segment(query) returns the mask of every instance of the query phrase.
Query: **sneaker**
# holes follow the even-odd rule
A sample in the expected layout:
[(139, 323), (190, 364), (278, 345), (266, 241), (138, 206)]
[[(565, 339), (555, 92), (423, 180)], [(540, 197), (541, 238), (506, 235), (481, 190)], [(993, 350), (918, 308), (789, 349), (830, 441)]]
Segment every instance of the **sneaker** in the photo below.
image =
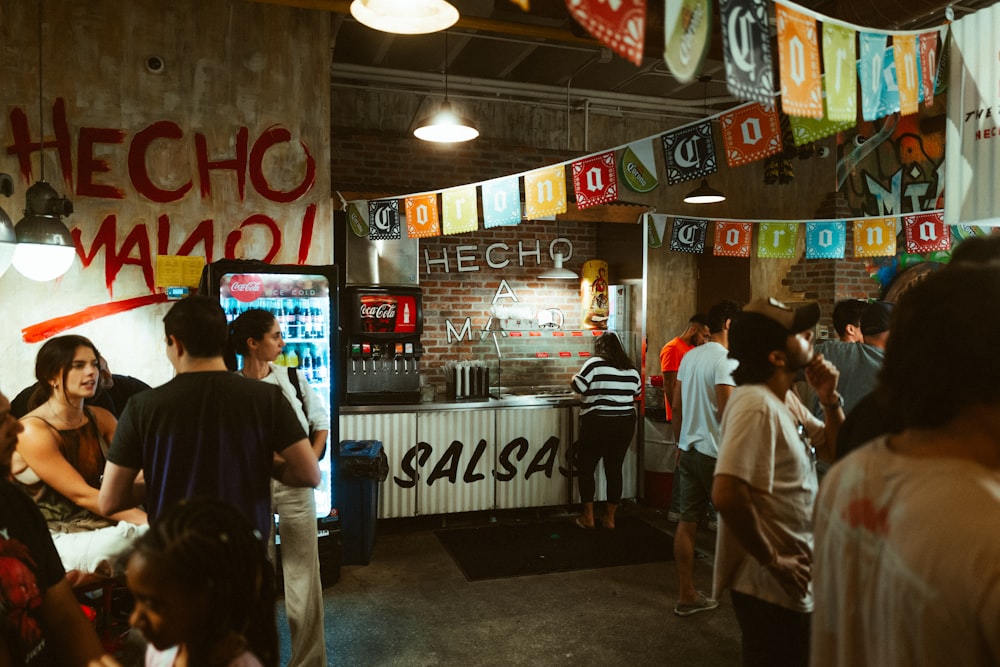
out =
[(679, 616), (689, 616), (701, 612), (716, 609), (719, 605), (717, 600), (707, 597), (704, 593), (699, 591), (697, 600), (692, 603), (679, 603), (675, 606), (674, 613)]
[(667, 517), (669, 522), (676, 523), (680, 521), (680, 513), (672, 511), (668, 511)]

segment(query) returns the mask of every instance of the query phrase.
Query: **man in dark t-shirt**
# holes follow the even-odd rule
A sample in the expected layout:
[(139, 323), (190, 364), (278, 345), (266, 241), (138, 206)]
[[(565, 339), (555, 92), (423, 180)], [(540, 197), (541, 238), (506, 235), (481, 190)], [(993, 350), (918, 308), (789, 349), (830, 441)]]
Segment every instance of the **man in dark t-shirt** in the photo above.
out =
[[(178, 374), (168, 383), (133, 396), (121, 417), (110, 450), (98, 502), (101, 513), (113, 513), (144, 502), (151, 521), (169, 505), (183, 498), (200, 495), (221, 498), (241, 510), (266, 539), (271, 527), (270, 480), (272, 476), (291, 486), (315, 487), (321, 482), (317, 459), (294, 411), (277, 386), (250, 380), (227, 370), (223, 356), (228, 341), (228, 325), (219, 302), (205, 296), (193, 296), (176, 302), (164, 318), (167, 356)], [(144, 481), (137, 483), (138, 471), (142, 470)]]
[(83, 614), (65, 577), (65, 572), (54, 546), (45, 521), (33, 501), (9, 481), (10, 461), (21, 425), (11, 413), (8, 399), (0, 393), (0, 664), (24, 665), (30, 667), (65, 665), (72, 667), (85, 665), (101, 656), (102, 648), (94, 629)]

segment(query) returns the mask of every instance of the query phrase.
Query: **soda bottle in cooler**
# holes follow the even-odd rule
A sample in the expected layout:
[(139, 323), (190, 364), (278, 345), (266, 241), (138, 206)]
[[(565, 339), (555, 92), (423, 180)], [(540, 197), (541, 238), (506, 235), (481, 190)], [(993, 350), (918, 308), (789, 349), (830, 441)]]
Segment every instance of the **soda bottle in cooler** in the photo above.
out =
[(300, 366), (303, 374), (308, 382), (314, 381), (313, 360), (312, 345), (307, 343), (302, 345), (302, 353), (300, 359)]
[(285, 345), (285, 365), (289, 367), (299, 367), (299, 356), (297, 353), (295, 345)]

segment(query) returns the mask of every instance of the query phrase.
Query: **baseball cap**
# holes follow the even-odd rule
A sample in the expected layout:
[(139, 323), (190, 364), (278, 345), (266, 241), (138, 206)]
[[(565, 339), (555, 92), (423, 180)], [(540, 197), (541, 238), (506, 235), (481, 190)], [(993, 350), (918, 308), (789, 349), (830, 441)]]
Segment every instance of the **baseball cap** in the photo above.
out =
[(793, 308), (774, 298), (759, 298), (744, 306), (743, 312), (756, 313), (774, 321), (791, 334), (796, 334), (810, 329), (816, 325), (820, 317), (820, 308), (817, 302), (810, 302), (796, 308)]
[(867, 304), (862, 312), (860, 323), (863, 335), (876, 335), (890, 330), (890, 322), (892, 313), (894, 307), (892, 303), (884, 301), (876, 301)]

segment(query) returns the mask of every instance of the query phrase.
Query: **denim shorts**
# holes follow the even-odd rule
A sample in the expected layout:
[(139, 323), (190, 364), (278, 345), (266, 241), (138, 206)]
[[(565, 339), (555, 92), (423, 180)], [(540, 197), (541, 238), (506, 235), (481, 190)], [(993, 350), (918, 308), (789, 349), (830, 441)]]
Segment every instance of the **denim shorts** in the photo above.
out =
[(693, 449), (691, 450), (682, 450), (678, 468), (680, 485), (680, 520), (685, 522), (698, 523), (705, 515), (710, 502), (716, 459)]

